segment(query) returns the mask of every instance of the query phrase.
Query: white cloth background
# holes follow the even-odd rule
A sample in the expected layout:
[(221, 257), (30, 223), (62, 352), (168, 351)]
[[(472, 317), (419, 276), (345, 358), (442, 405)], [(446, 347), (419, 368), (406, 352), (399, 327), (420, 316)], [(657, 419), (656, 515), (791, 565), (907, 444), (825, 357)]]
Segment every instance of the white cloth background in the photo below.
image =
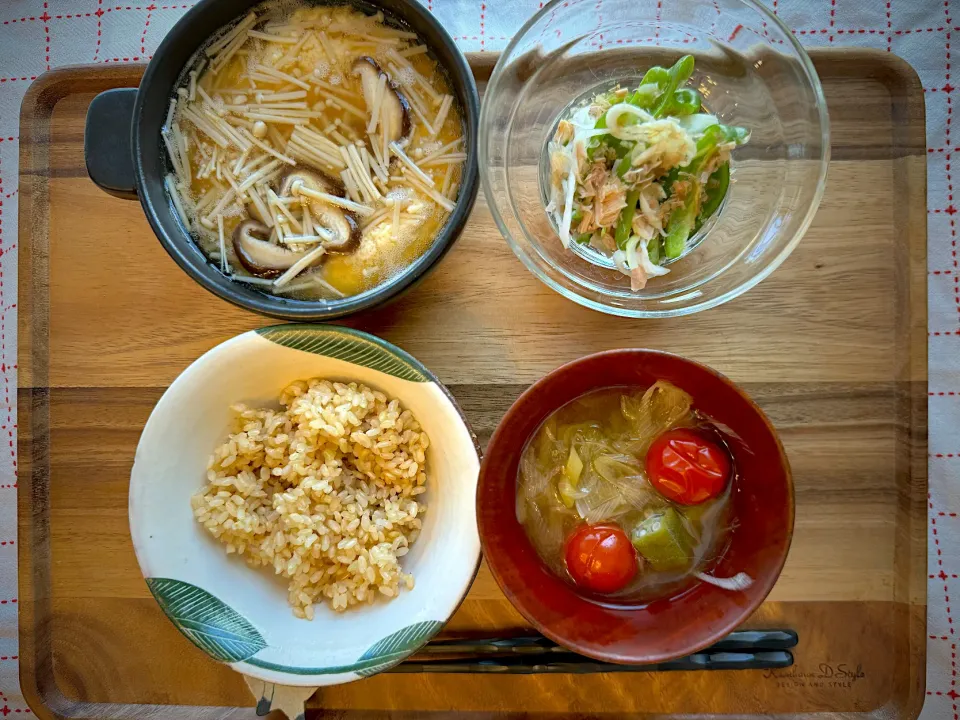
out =
[[(960, 538), (960, 319), (960, 266), (957, 254), (957, 225), (952, 156), (960, 150), (960, 142), (951, 138), (952, 107), (960, 97), (960, 78), (952, 76), (952, 47), (960, 38), (960, 18), (953, 13), (960, 0), (765, 0), (807, 46), (865, 46), (890, 51), (906, 59), (918, 72), (925, 90), (928, 150), (928, 233), (930, 381), (930, 473), (927, 697), (923, 719), (958, 718), (955, 615), (960, 616), (951, 596), (960, 589), (960, 553), (955, 552)], [(103, 0), (0, 0), (0, 377), (3, 381), (0, 396), (0, 714), (29, 713), (18, 687), (16, 497), (16, 364), (18, 119), (21, 101), (32, 80), (46, 71), (67, 64), (147, 61), (165, 33), (193, 3), (163, 4), (141, 0), (119, 5)], [(498, 50), (543, 3), (533, 0), (427, 0), (428, 7), (439, 16), (464, 51)]]

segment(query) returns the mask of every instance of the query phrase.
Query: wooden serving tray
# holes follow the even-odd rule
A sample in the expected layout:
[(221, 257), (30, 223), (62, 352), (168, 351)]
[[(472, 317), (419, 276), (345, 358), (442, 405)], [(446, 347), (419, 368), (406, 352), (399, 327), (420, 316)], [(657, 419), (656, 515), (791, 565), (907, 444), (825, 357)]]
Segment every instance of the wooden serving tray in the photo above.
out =
[[(637, 673), (581, 676), (385, 675), (319, 691), (308, 706), (336, 717), (419, 718), (463, 711), (474, 717), (502, 716), (809, 715), (916, 717), (924, 699), (925, 645), (927, 434), (926, 220), (924, 107), (920, 81), (908, 64), (882, 51), (813, 51), (830, 109), (833, 145), (827, 192), (810, 232), (785, 264), (755, 290), (723, 307), (681, 319), (640, 321), (605, 316), (566, 301), (528, 274), (501, 237), (481, 196), (463, 236), (437, 270), (401, 300), (348, 322), (398, 344), (429, 366), (452, 389), (484, 444), (504, 410), (528, 384), (558, 365), (590, 352), (629, 345), (665, 349), (705, 362), (734, 378), (762, 405), (781, 433), (795, 473), (797, 517), (793, 546), (781, 579), (749, 625), (792, 628), (800, 634), (795, 666), (785, 671)], [(41, 717), (248, 717), (252, 700), (241, 676), (192, 647), (165, 618), (140, 577), (126, 520), (128, 477), (141, 428), (165, 387), (202, 352), (238, 333), (270, 322), (207, 294), (173, 264), (151, 232), (138, 204), (105, 196), (87, 177), (82, 156), (85, 109), (99, 90), (137, 85), (143, 66), (98, 66), (54, 70), (36, 81), (24, 99), (21, 123), (19, 357), (20, 682), (32, 708)], [(485, 567), (447, 629), (447, 636), (526, 630)], [(473, 58), (481, 87), (492, 66), (488, 56)]]

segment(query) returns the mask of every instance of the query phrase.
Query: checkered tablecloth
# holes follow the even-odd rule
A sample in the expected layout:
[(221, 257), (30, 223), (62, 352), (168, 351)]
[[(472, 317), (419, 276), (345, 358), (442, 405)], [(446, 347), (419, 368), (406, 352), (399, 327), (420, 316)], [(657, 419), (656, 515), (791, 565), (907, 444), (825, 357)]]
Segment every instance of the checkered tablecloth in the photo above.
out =
[[(858, 46), (884, 49), (905, 58), (918, 72), (925, 89), (928, 149), (928, 224), (930, 411), (930, 457), (927, 699), (923, 719), (959, 718), (956, 651), (958, 638), (954, 623), (958, 603), (950, 597), (960, 589), (960, 518), (960, 316), (960, 266), (957, 254), (957, 215), (960, 198), (954, 200), (953, 156), (960, 152), (960, 141), (951, 137), (953, 105), (960, 97), (960, 79), (952, 76), (952, 44), (960, 40), (960, 0), (765, 0), (807, 46)], [(171, 25), (193, 4), (117, 4), (103, 0), (0, 0), (0, 376), (3, 382), (0, 403), (0, 711), (3, 715), (31, 713), (18, 691), (16, 476), (16, 376), (18, 120), (21, 101), (32, 80), (47, 70), (68, 64), (147, 61)], [(528, 17), (544, 4), (535, 0), (425, 0), (465, 51), (500, 50)]]

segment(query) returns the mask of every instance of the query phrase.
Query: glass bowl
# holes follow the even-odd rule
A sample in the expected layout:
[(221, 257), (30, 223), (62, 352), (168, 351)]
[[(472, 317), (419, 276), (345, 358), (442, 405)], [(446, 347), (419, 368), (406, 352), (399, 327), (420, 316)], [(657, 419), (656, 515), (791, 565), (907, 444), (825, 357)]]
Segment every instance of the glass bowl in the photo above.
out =
[[(503, 52), (488, 83), (480, 117), (479, 149), (482, 185), (492, 214), (512, 250), (538, 278), (565, 297), (601, 312), (630, 317), (668, 317), (684, 315), (721, 305), (758, 284), (788, 257), (810, 224), (822, 197), (829, 158), (828, 116), (821, 86), (810, 59), (781, 20), (752, 0), (552, 0), (525, 25)], [(544, 149), (560, 118), (572, 104), (616, 84), (636, 87), (650, 65), (670, 66), (684, 54), (694, 55), (697, 65), (688, 87), (696, 87), (704, 98), (704, 107), (726, 124), (742, 126), (752, 131), (750, 141), (731, 155), (731, 186), (718, 212), (689, 240), (687, 253), (669, 265), (670, 274), (652, 279), (643, 290), (631, 291), (630, 280), (588, 247), (563, 248), (546, 207)]]

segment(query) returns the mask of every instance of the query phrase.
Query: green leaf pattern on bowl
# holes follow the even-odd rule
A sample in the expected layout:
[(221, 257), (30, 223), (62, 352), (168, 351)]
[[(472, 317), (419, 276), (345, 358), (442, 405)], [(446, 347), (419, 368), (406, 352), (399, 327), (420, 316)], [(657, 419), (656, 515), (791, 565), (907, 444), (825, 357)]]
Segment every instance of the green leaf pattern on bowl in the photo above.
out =
[(419, 363), (406, 353), (391, 344), (368, 335), (344, 327), (334, 326), (323, 328), (312, 325), (287, 324), (262, 328), (255, 331), (266, 339), (286, 347), (340, 360), (382, 372), (398, 378), (414, 382), (430, 382), (432, 378)]
[(293, 667), (274, 663), (253, 657), (258, 652), (268, 647), (260, 632), (242, 615), (205, 590), (186, 582), (167, 578), (148, 578), (146, 582), (165, 614), (184, 635), (213, 658), (226, 663), (246, 662), (259, 668), (300, 675), (313, 675), (355, 673), (362, 677), (368, 677), (396, 665), (421, 647), (442, 627), (443, 623), (438, 621), (425, 621), (414, 623), (376, 642), (353, 663), (347, 665), (312, 668)]
[[(430, 639), (441, 627), (442, 623), (434, 621), (426, 621), (413, 624), (394, 633), (379, 641), (370, 648), (359, 658), (355, 672), (362, 677), (368, 677), (384, 670), (400, 662), (418, 649)], [(362, 665), (368, 662), (376, 662), (372, 665)]]
[(248, 620), (207, 591), (188, 583), (168, 578), (149, 578), (145, 581), (163, 611), (179, 630), (196, 645), (216, 659), (228, 663), (238, 662), (247, 659), (267, 646), (265, 640), (258, 631)]
[(356, 662), (347, 665), (326, 667), (306, 668), (293, 667), (272, 663), (256, 658), (251, 658), (246, 661), (260, 668), (301, 675), (339, 674), (352, 672), (362, 677), (371, 676), (397, 664), (420, 648), (442, 627), (443, 623), (438, 621), (422, 621), (406, 627), (373, 644)]

